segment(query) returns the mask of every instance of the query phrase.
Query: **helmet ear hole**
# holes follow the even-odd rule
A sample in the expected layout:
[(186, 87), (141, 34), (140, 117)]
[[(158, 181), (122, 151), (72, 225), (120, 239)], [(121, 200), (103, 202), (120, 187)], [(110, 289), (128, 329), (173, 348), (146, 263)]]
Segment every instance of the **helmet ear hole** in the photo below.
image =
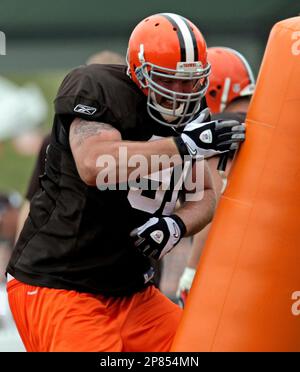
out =
[(209, 95), (213, 98), (215, 98), (217, 96), (217, 92), (214, 88), (214, 90), (209, 91)]

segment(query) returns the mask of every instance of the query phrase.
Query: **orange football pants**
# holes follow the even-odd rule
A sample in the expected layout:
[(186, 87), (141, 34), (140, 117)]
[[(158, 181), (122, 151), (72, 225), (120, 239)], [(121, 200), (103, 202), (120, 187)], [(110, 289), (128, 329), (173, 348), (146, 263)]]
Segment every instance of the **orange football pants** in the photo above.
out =
[(11, 310), (21, 337), (27, 351), (112, 351), (116, 352), (121, 351), (132, 352), (147, 351), (152, 352), (169, 351), (172, 342), (183, 311), (152, 285), (129, 297), (111, 298), (85, 293), (81, 293), (71, 290), (61, 290), (28, 285), (14, 279), (7, 283), (8, 298)]

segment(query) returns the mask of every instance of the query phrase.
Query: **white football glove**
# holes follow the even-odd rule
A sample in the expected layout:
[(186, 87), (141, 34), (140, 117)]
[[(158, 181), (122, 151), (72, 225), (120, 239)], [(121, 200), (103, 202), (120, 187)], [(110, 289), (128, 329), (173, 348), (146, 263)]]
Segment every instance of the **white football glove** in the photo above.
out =
[(154, 217), (150, 218), (145, 224), (133, 230), (129, 235), (133, 238), (135, 247), (144, 255), (157, 260), (161, 259), (165, 255), (180, 241), (181, 237), (185, 234), (186, 228), (182, 220), (177, 215), (170, 215), (172, 216), (158, 218)]
[(181, 277), (180, 278), (176, 294), (176, 297), (181, 308), (183, 308), (185, 304), (187, 297), (192, 285), (196, 271), (196, 269), (188, 267), (186, 267)]
[(239, 144), (245, 140), (245, 125), (235, 120), (217, 120), (206, 122), (202, 122), (204, 117), (200, 114), (198, 118), (185, 126), (183, 132), (177, 137), (173, 137), (181, 156), (189, 155), (193, 158), (197, 158), (201, 157), (208, 158), (230, 150), (236, 150), (239, 146)]

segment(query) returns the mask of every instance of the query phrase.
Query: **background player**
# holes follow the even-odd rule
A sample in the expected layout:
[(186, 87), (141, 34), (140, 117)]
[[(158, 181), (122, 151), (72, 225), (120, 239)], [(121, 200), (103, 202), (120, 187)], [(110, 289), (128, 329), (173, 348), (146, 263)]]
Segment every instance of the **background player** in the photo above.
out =
[[(212, 119), (232, 119), (237, 120), (242, 123), (245, 121), (247, 111), (255, 86), (255, 79), (251, 67), (243, 55), (237, 51), (233, 49), (225, 47), (212, 47), (208, 49), (208, 60), (211, 65), (211, 70), (209, 86), (206, 95), (207, 103), (212, 113)], [(210, 224), (194, 236), (191, 252), (187, 264), (179, 281), (176, 296), (181, 306), (183, 306), (187, 295), (191, 287), (199, 260), (210, 228)], [(216, 190), (217, 200), (220, 198), (223, 183), (217, 169), (219, 160), (219, 156), (208, 159), (208, 161)], [(233, 154), (228, 158), (226, 170), (226, 178), (230, 170)]]

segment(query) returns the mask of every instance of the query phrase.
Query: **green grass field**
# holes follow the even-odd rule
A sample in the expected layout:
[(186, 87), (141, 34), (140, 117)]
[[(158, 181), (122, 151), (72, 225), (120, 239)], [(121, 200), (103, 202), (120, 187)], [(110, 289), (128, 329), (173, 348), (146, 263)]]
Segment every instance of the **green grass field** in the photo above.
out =
[[(21, 156), (15, 151), (11, 143), (8, 141), (3, 143), (0, 149), (0, 191), (7, 191), (16, 190), (23, 194), (26, 190), (29, 179), (35, 162), (35, 156)], [(43, 133), (46, 133), (50, 131), (52, 125), (53, 111), (53, 102), (58, 88), (62, 80), (66, 73), (66, 71), (58, 71), (52, 72), (35, 73), (35, 74), (6, 75), (3, 77), (7, 78), (17, 84), (22, 85), (31, 82), (36, 83), (42, 91), (48, 103), (49, 109), (47, 119), (42, 128)], [(20, 118), (21, 123), (22, 118)]]

